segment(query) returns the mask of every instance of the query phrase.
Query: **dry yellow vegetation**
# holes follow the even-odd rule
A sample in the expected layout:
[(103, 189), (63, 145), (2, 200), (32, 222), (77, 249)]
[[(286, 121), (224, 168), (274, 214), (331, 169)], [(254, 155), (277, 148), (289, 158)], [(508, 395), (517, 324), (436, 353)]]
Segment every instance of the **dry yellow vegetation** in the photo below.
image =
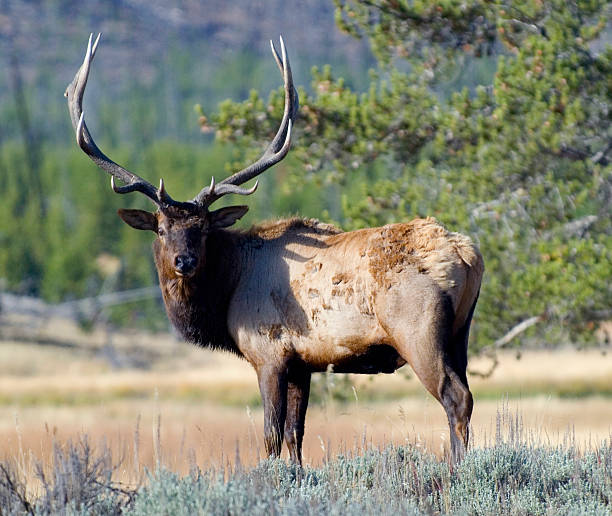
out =
[[(32, 474), (35, 461), (49, 462), (53, 442), (61, 443), (87, 433), (92, 444), (105, 440), (117, 457), (122, 456), (122, 477), (134, 483), (144, 470), (161, 461), (174, 470), (186, 472), (194, 461), (202, 467), (237, 460), (253, 463), (263, 454), (261, 413), (255, 374), (247, 363), (233, 356), (195, 348), (166, 335), (150, 335), (135, 332), (109, 335), (100, 330), (85, 334), (66, 322), (53, 321), (32, 330), (26, 338), (15, 333), (22, 322), (5, 325), (0, 348), (0, 457), (20, 457), (22, 467)], [(470, 378), (476, 404), (472, 422), (473, 444), (484, 445), (495, 436), (497, 415), (502, 409), (522, 419), (522, 425), (535, 441), (556, 444), (573, 438), (580, 447), (598, 443), (612, 434), (612, 356), (599, 350), (579, 351), (569, 349), (553, 352), (525, 351), (519, 361), (513, 353), (500, 353), (498, 366), (490, 378)], [(441, 454), (447, 445), (448, 429), (443, 410), (413, 376), (398, 374), (354, 377), (355, 388), (348, 402), (340, 403), (328, 395), (309, 408), (304, 449), (306, 463), (318, 464), (327, 456), (360, 446), (410, 442)], [(485, 359), (471, 361), (471, 370), (486, 370), (488, 365)]]

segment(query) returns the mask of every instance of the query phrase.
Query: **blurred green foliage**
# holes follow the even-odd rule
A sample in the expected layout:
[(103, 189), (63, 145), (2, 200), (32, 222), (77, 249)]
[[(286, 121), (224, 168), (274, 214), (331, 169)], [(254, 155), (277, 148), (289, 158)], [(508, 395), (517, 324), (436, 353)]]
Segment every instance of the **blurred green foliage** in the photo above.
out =
[[(132, 195), (120, 196), (111, 191), (109, 176), (99, 169), (74, 145), (69, 148), (48, 146), (44, 148), (38, 174), (43, 193), (35, 194), (30, 187), (23, 145), (16, 141), (0, 145), (0, 187), (3, 193), (3, 201), (0, 205), (0, 287), (20, 294), (38, 296), (55, 303), (121, 290), (156, 284), (157, 278), (151, 251), (152, 233), (135, 231), (124, 224), (115, 213), (118, 208), (133, 207), (150, 210), (155, 208), (144, 196)], [(226, 145), (206, 143), (196, 144), (159, 140), (141, 147), (110, 147), (99, 143), (117, 161), (154, 181), (162, 176), (170, 193), (177, 199), (191, 199), (202, 187), (210, 182), (211, 175), (220, 178), (226, 175), (232, 163), (242, 161), (242, 152)], [(290, 160), (279, 166), (262, 181), (257, 195), (245, 200), (252, 208), (240, 225), (246, 227), (261, 219), (272, 218), (279, 213), (315, 216), (325, 211), (325, 199), (316, 191), (299, 189), (295, 191), (282, 186), (290, 164)], [(169, 328), (161, 301), (153, 299), (109, 309), (111, 319), (115, 324), (137, 326), (156, 330)], [(225, 199), (218, 204), (229, 203), (232, 199)]]
[[(369, 87), (361, 70), (326, 66), (313, 70), (311, 86), (300, 88), (301, 107), (290, 157), (262, 176), (243, 227), (269, 217), (299, 215), (332, 221), (346, 230), (408, 220), (416, 216), (437, 216), (449, 229), (470, 234), (479, 245), (486, 260), (486, 274), (472, 333), (471, 351), (484, 350), (522, 321), (537, 316), (542, 320), (509, 343), (517, 347), (531, 341), (555, 346), (566, 342), (591, 343), (598, 322), (612, 317), (612, 229), (611, 104), (612, 50), (605, 44), (610, 3), (598, 0), (564, 2), (559, 0), (402, 2), (396, 0), (336, 1), (336, 22), (343, 31), (368, 40), (379, 66), (369, 74)], [(57, 302), (156, 283), (150, 248), (151, 236), (130, 230), (112, 213), (119, 207), (151, 208), (143, 198), (113, 195), (106, 177), (76, 148), (66, 113), (55, 99), (31, 130), (38, 135), (38, 170), (31, 171), (29, 149), (8, 133), (0, 131), (0, 191), (0, 287)], [(101, 146), (113, 158), (153, 182), (162, 176), (171, 194), (178, 199), (191, 198), (214, 174), (218, 179), (256, 158), (275, 132), (283, 109), (283, 89), (273, 91), (267, 101), (257, 92), (244, 90), (252, 84), (271, 85), (274, 63), (246, 52), (228, 56), (218, 74), (208, 74), (178, 49), (170, 48), (160, 59), (160, 68), (145, 81), (135, 76), (133, 84), (111, 84), (102, 72), (92, 82), (92, 127)], [(159, 301), (153, 301), (112, 309), (112, 319), (118, 323), (167, 328)], [(61, 91), (60, 78), (42, 68), (36, 80), (47, 82), (49, 91)], [(17, 111), (6, 103), (0, 110), (4, 127), (17, 127)], [(205, 114), (222, 95), (247, 98), (244, 102), (223, 101), (213, 116)], [(121, 103), (96, 93), (96, 88), (121, 91)], [(198, 117), (203, 133), (216, 132), (216, 141), (187, 127)], [(41, 100), (26, 84), (25, 98)], [(289, 37), (289, 55), (296, 55)]]
[[(370, 87), (362, 94), (350, 88), (327, 67), (313, 70), (311, 90), (300, 89), (300, 112), (296, 127), (288, 185), (305, 184), (341, 192), (339, 205), (322, 214), (348, 230), (432, 215), (452, 230), (468, 233), (480, 246), (487, 268), (472, 334), (471, 351), (484, 350), (523, 321), (539, 315), (540, 323), (519, 334), (509, 345), (520, 346), (529, 341), (559, 346), (569, 341), (591, 344), (598, 321), (612, 317), (612, 218), (612, 168), (609, 155), (612, 148), (612, 49), (601, 42), (611, 2), (599, 1), (523, 0), (519, 2), (460, 1), (412, 2), (394, 0), (335, 0), (337, 25), (354, 36), (368, 38), (380, 65), (370, 73)], [(225, 102), (206, 125), (215, 129), (219, 141), (236, 143), (243, 148), (257, 149), (274, 134), (282, 110), (283, 94), (279, 89), (265, 102), (256, 91), (243, 103)]]

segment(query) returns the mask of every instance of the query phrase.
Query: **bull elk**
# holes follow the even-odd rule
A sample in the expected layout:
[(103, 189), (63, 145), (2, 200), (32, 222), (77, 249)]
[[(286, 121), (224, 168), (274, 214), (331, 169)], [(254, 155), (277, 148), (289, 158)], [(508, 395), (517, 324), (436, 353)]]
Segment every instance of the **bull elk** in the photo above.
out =
[(257, 182), (249, 189), (240, 187), (283, 159), (290, 148), (292, 127), (298, 111), (298, 100), (284, 43), (280, 40), (280, 55), (271, 42), (272, 52), (284, 81), (284, 113), (276, 135), (258, 161), (216, 184), (214, 179), (189, 202), (173, 201), (161, 180), (158, 188), (109, 159), (96, 145), (83, 119), (82, 98), (99, 38), (92, 44), (91, 35), (84, 61), (65, 93), (78, 145), (101, 169), (110, 174), (112, 189), (117, 193), (142, 192), (158, 207), (154, 213), (131, 209), (119, 209), (118, 214), (131, 228), (154, 231), (153, 253), (168, 318), (185, 339), (200, 346), (231, 351), (247, 360), (256, 371), (263, 403), (266, 453), (278, 457), (284, 436), (292, 460), (301, 464), (301, 449), (312, 372), (327, 371), (354, 373), (390, 373), (409, 363), (427, 390), (442, 404), (448, 417), (453, 461), (460, 461), (465, 452), (473, 403), (466, 376), (468, 335), (484, 268), (480, 252), (468, 237), (448, 231), (432, 218), (348, 232), (314, 220), (295, 218), (257, 225), (246, 231), (226, 229), (247, 213), (248, 206), (231, 206), (211, 211), (209, 206), (226, 194), (249, 195), (257, 189)]

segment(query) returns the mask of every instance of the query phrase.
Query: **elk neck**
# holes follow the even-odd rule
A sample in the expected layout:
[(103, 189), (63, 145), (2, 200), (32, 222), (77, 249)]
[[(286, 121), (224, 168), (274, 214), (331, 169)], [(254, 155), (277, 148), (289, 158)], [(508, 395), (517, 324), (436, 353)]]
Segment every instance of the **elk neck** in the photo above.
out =
[(204, 265), (198, 267), (196, 274), (189, 278), (177, 277), (172, 268), (163, 259), (160, 243), (156, 240), (153, 245), (154, 257), (167, 314), (172, 324), (186, 341), (205, 347), (230, 351), (241, 355), (227, 328), (227, 315), (229, 303), (239, 279), (242, 259), (239, 235), (231, 230), (216, 230), (207, 236)]

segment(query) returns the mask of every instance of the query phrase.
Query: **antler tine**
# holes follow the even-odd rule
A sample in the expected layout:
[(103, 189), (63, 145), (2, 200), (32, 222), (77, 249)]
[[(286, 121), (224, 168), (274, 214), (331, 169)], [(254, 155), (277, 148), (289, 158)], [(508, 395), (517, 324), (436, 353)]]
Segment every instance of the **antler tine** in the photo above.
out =
[(221, 181), (212, 193), (209, 187), (205, 187), (193, 200), (198, 203), (207, 206), (226, 193), (233, 193), (243, 195), (249, 195), (256, 190), (257, 184), (250, 189), (242, 189), (237, 187), (260, 174), (283, 159), (288, 152), (291, 144), (291, 129), (299, 107), (299, 98), (294, 86), (289, 61), (282, 36), (280, 37), (281, 55), (280, 57), (272, 41), (270, 41), (272, 53), (284, 79), (285, 101), (283, 117), (276, 135), (263, 154), (257, 161), (244, 169)]
[(275, 60), (283, 77), (285, 90), (285, 103), (283, 117), (276, 135), (265, 151), (261, 158), (251, 165), (227, 178), (220, 183), (239, 185), (247, 181), (260, 174), (283, 159), (289, 150), (290, 142), (287, 137), (290, 137), (289, 126), (289, 122), (294, 123), (299, 105), (299, 99), (296, 91), (294, 87), (290, 65), (286, 50), (282, 36), (280, 36), (281, 55), (280, 57), (272, 41), (270, 41), (272, 53)]
[(82, 109), (81, 109), (84, 90), (86, 84), (89, 71), (89, 67), (97, 49), (101, 34), (99, 34), (92, 47), (93, 33), (90, 33), (86, 54), (82, 64), (73, 80), (68, 86), (64, 94), (68, 99), (69, 110), (73, 127), (75, 130), (79, 121)]
[(250, 195), (256, 191), (258, 187), (258, 180), (256, 180), (253, 186), (248, 189), (234, 185), (221, 183), (217, 185), (213, 176), (211, 179), (211, 185), (204, 188), (195, 199), (195, 202), (202, 207), (208, 207), (210, 204), (224, 195), (229, 194), (246, 195)]
[[(92, 137), (86, 125), (82, 108), (82, 102), (89, 75), (91, 64), (96, 52), (101, 35), (100, 33), (92, 45), (93, 33), (89, 38), (86, 54), (82, 64), (71, 83), (67, 87), (64, 95), (68, 98), (68, 105), (72, 123), (76, 133), (76, 139), (79, 146), (101, 169), (111, 175), (111, 187), (117, 193), (124, 194), (129, 192), (138, 191), (144, 194), (160, 207), (172, 205), (183, 205), (173, 200), (164, 190), (162, 180), (159, 190), (142, 178), (124, 168), (107, 157), (98, 147)], [(116, 178), (125, 185), (119, 186), (115, 183)]]
[(271, 49), (275, 60), (284, 79), (285, 91), (285, 104), (283, 118), (278, 131), (270, 145), (270, 147), (280, 152), (279, 144), (284, 145), (283, 135), (286, 130), (290, 130), (289, 124), (294, 122), (299, 108), (299, 98), (293, 84), (292, 75), (289, 61), (286, 52), (284, 41), (281, 34), (280, 38), (282, 58), (277, 51), (271, 39), (270, 42)]

